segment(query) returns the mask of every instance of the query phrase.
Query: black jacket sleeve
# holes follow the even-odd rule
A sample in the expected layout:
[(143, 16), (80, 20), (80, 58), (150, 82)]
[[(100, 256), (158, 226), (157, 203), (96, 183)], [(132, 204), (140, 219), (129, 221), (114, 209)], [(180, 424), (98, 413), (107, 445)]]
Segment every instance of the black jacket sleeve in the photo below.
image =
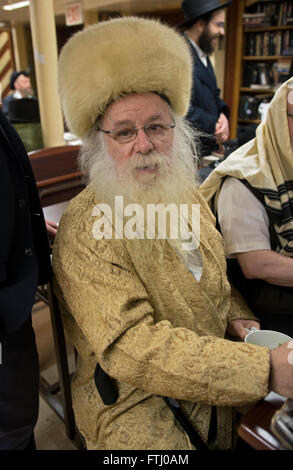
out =
[(33, 174), (29, 160), (20, 138), (1, 112), (0, 114), (0, 205), (1, 228), (0, 233), (0, 336), (16, 330), (24, 323), (30, 313), (34, 301), (35, 291), (38, 284), (48, 282), (50, 275), (50, 256), (48, 240), (42, 211)]

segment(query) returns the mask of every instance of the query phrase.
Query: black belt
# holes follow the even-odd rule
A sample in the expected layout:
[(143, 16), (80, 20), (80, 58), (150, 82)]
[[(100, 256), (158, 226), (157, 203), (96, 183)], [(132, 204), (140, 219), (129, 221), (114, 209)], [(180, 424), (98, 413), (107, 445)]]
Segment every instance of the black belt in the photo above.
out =
[(167, 397), (163, 397), (166, 403), (182, 426), (185, 431), (188, 435), (192, 444), (194, 445), (197, 450), (202, 450), (206, 451), (209, 450), (207, 445), (204, 441), (200, 436), (181, 409), (179, 403), (175, 400), (171, 398)]

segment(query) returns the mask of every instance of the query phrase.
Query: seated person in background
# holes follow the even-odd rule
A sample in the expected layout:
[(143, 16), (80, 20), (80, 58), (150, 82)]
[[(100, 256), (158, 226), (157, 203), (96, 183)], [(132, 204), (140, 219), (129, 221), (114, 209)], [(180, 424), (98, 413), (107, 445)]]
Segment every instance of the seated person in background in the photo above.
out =
[(2, 104), (2, 111), (6, 116), (8, 113), (8, 107), (10, 102), (17, 99), (28, 98), (32, 98), (34, 95), (31, 84), (31, 81), (26, 71), (16, 71), (11, 74), (10, 81), (10, 87), (13, 93), (4, 98)]
[[(246, 329), (259, 324), (239, 295), (231, 289), (226, 276), (226, 265), (221, 236), (214, 226), (214, 217), (197, 188), (195, 164), (191, 147), (195, 135), (183, 118), (188, 108), (191, 83), (191, 61), (188, 47), (184, 39), (173, 30), (157, 21), (128, 17), (93, 25), (74, 35), (60, 52), (59, 83), (62, 104), (69, 129), (84, 141), (79, 161), (90, 179), (87, 188), (70, 202), (61, 219), (53, 249), (54, 288), (59, 301), (66, 331), (78, 352), (77, 370), (72, 383), (73, 403), (77, 424), (88, 449), (199, 449), (199, 436), (207, 443), (216, 438), (217, 449), (232, 448), (234, 407), (258, 401), (272, 389), (285, 395), (293, 396), (293, 367), (288, 362), (288, 343), (271, 352), (266, 348), (225, 339), (227, 333), (239, 339), (246, 335)], [(200, 209), (188, 235), (180, 218), (180, 236), (159, 233), (159, 218), (149, 219), (148, 210), (159, 203), (165, 207), (169, 203), (174, 211), (184, 203), (189, 210)], [(195, 439), (177, 419), (164, 396), (175, 399), (199, 435)], [(104, 390), (110, 384), (111, 396)]]
[(233, 282), (240, 291), (253, 311), (261, 320), (262, 328), (279, 330), (293, 337), (293, 200), (292, 192), (293, 184), (293, 79), (292, 76), (276, 93), (269, 107), (266, 118), (257, 128), (256, 137), (235, 151), (211, 173), (207, 180), (201, 186), (201, 191), (208, 201), (213, 201), (222, 234), (224, 238), (228, 263), (228, 271)]

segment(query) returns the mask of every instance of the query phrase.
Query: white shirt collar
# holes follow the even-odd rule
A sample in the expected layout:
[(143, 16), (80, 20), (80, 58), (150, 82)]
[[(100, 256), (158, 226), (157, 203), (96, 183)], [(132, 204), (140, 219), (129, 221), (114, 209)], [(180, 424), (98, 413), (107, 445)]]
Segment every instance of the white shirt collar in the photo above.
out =
[(18, 90), (17, 90), (13, 93), (13, 97), (16, 99), (21, 99), (22, 97), (22, 96)]
[[(22, 99), (23, 97), (19, 91), (17, 90), (13, 93), (13, 97), (16, 99)], [(33, 96), (34, 95), (31, 95), (27, 96), (27, 98), (32, 98)]]
[(207, 65), (208, 67), (207, 56), (197, 44), (187, 35), (186, 36), (193, 46), (197, 52), (199, 56), (199, 57), (202, 62), (207, 68)]

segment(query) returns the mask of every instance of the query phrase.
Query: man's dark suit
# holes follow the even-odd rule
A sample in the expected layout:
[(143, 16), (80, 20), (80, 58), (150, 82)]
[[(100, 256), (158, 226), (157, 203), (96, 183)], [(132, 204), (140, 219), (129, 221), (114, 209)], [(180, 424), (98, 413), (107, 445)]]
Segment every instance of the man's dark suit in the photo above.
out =
[(37, 285), (48, 281), (50, 274), (50, 260), (48, 240), (42, 211), (30, 163), (20, 138), (0, 111), (0, 215), (1, 219), (0, 230), (0, 337), (2, 356), (0, 367), (0, 449), (24, 449), (32, 434), (38, 412), (38, 363), (33, 330), (31, 324), (31, 313)]
[[(220, 93), (220, 89), (218, 88), (214, 71), (209, 58), (207, 58), (208, 64), (207, 68), (202, 62), (196, 50), (187, 37), (185, 37), (189, 45), (193, 61), (193, 80), (190, 105), (186, 118), (195, 128), (208, 134), (213, 135), (215, 130), (215, 126), (220, 114), (220, 113), (224, 113), (229, 120), (229, 109), (226, 103), (219, 97)], [(214, 139), (201, 139), (203, 147), (201, 154), (202, 156), (210, 154), (217, 146)]]

